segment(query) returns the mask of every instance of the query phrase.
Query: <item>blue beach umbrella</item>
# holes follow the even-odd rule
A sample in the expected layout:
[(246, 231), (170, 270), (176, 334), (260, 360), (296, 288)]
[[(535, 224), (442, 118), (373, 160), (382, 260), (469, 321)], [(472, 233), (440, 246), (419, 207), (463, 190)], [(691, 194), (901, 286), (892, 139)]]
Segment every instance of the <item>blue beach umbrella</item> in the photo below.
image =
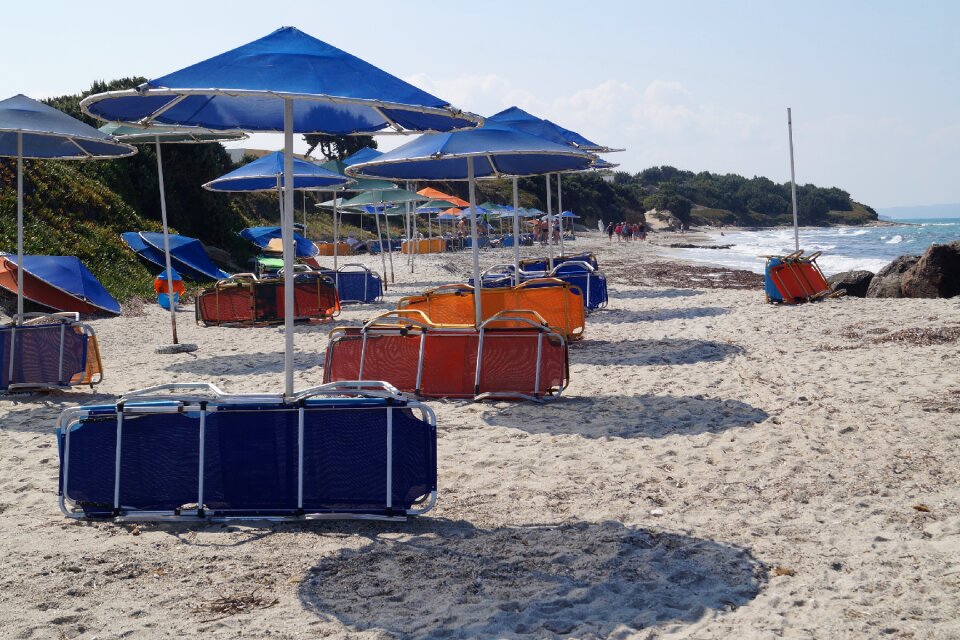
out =
[[(96, 159), (109, 159), (133, 155), (137, 150), (130, 145), (118, 142), (112, 137), (51, 107), (22, 95), (17, 95), (0, 102), (0, 156), (17, 158), (17, 269), (18, 275), (23, 264), (23, 159), (91, 160)], [(16, 324), (22, 321), (23, 311), (23, 279), (18, 277)]]
[[(293, 133), (343, 134), (371, 134), (385, 129), (416, 131), (443, 131), (476, 126), (483, 118), (454, 109), (450, 104), (358, 58), (291, 27), (284, 27), (258, 40), (128, 90), (94, 95), (83, 100), (80, 107), (89, 115), (108, 121), (198, 126), (213, 129), (284, 133), (285, 185), (293, 185)], [(282, 220), (285, 273), (285, 394), (293, 395), (294, 311), (293, 287), (292, 214)], [(285, 211), (293, 212), (293, 189), (284, 190)]]
[[(475, 183), (477, 178), (533, 175), (588, 167), (593, 160), (591, 154), (510, 129), (481, 128), (450, 133), (424, 135), (367, 163), (360, 163), (347, 168), (347, 174), (353, 177), (369, 177), (385, 179), (424, 180), (468, 180), (469, 188), (474, 282), (481, 286), (479, 263)], [(479, 325), (482, 320), (481, 295), (475, 295), (475, 322)]]
[[(595, 154), (622, 151), (622, 149), (615, 149), (593, 142), (576, 132), (560, 126), (548, 120), (539, 118), (517, 107), (512, 106), (487, 118), (485, 126), (490, 127), (506, 126), (562, 144)], [(547, 211), (550, 229), (553, 223), (552, 206), (552, 191), (550, 174), (546, 174)], [(557, 172), (557, 187), (558, 209), (562, 209), (562, 191), (560, 174), (565, 172)], [(552, 268), (552, 256), (553, 250), (552, 241), (548, 238), (549, 263)], [(560, 237), (560, 250), (563, 255), (563, 233)], [(596, 162), (606, 162), (596, 158), (591, 168), (598, 168)]]
[[(100, 127), (99, 131), (114, 136), (117, 140), (133, 144), (151, 144), (155, 145), (164, 242), (165, 265), (164, 276), (167, 280), (168, 291), (173, 291), (173, 269), (170, 251), (161, 144), (194, 144), (232, 142), (246, 139), (247, 135), (240, 132), (224, 132), (186, 127), (156, 127), (142, 128), (116, 123), (109, 123)], [(170, 305), (172, 344), (179, 345), (176, 322), (176, 305)], [(182, 345), (178, 351), (196, 351), (196, 345)]]

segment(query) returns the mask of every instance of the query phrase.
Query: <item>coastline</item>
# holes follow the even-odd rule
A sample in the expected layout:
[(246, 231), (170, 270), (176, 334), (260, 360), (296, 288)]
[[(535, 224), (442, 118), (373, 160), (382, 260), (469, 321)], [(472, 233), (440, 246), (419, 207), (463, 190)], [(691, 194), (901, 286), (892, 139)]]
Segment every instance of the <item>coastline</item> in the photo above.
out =
[[(56, 509), (57, 453), (52, 424), (63, 407), (79, 402), (111, 402), (119, 393), (161, 382), (207, 380), (230, 392), (278, 391), (283, 333), (278, 327), (239, 329), (195, 326), (190, 306), (179, 316), (181, 340), (201, 344), (197, 354), (156, 355), (152, 344), (167, 335), (169, 316), (152, 303), (138, 316), (94, 320), (104, 357), (106, 381), (95, 389), (0, 399), (0, 626), (13, 637), (238, 636), (296, 638), (476, 637), (717, 638), (785, 635), (926, 637), (959, 635), (960, 470), (952, 424), (960, 408), (960, 346), (952, 332), (960, 323), (955, 300), (841, 299), (788, 307), (766, 305), (761, 290), (700, 272), (688, 263), (656, 255), (660, 244), (618, 242), (592, 232), (567, 247), (594, 251), (609, 278), (610, 306), (589, 315), (585, 339), (570, 346), (571, 385), (562, 397), (547, 403), (429, 401), (438, 415), (440, 492), (436, 510), (408, 523), (318, 522), (299, 525), (122, 525), (68, 521)], [(402, 257), (394, 256), (398, 281), (379, 304), (346, 306), (334, 324), (297, 327), (297, 388), (319, 383), (328, 331), (334, 326), (355, 325), (395, 305), (398, 298), (468, 274), (469, 255), (461, 253), (424, 257), (412, 276)], [(483, 267), (510, 259), (507, 249), (482, 252)], [(697, 234), (651, 234), (665, 241), (689, 240)]]

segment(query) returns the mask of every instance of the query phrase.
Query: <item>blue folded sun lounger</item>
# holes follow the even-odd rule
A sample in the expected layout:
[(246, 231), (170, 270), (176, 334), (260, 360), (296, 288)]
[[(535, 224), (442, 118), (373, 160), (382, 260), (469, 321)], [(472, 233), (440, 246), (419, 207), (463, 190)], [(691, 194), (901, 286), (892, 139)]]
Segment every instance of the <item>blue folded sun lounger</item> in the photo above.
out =
[[(520, 283), (535, 279), (551, 278), (561, 280), (577, 287), (582, 295), (586, 310), (593, 310), (605, 307), (608, 302), (607, 282), (605, 275), (587, 262), (567, 260), (555, 266), (552, 272), (525, 270), (520, 271)], [(510, 264), (499, 264), (486, 269), (482, 275), (483, 287), (488, 288), (512, 287), (514, 267)], [(531, 286), (550, 286), (549, 282)], [(468, 283), (473, 285), (472, 278)]]
[(77, 321), (75, 312), (54, 314), (25, 314), (26, 318), (35, 315), (36, 321), (32, 323), (0, 327), (0, 391), (61, 388), (85, 384), (93, 385), (102, 381), (102, 367), (94, 331), (90, 326)]
[(325, 269), (318, 270), (324, 275), (333, 279), (336, 285), (340, 303), (364, 303), (375, 302), (383, 297), (383, 282), (380, 276), (365, 265), (358, 263), (350, 263), (342, 266), (337, 270)]
[(385, 382), (338, 382), (306, 390), (288, 399), (275, 395), (228, 395), (207, 384), (169, 384), (142, 390), (123, 396), (116, 404), (68, 408), (61, 414), (57, 428), (60, 451), (60, 507), (66, 516), (76, 518), (112, 518), (118, 521), (205, 520), (294, 520), (332, 518), (401, 519), (430, 511), (436, 501), (436, 420), (431, 409), (405, 396)]

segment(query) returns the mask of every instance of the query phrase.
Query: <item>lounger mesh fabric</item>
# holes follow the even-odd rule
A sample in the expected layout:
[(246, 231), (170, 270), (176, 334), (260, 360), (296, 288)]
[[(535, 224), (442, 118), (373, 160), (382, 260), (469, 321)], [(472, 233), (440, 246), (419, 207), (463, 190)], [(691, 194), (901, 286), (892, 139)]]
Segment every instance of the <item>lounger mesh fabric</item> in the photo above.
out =
[[(585, 325), (585, 310), (581, 291), (578, 287), (556, 279), (547, 278), (531, 280), (517, 287), (481, 289), (482, 320), (486, 320), (501, 312), (509, 310), (522, 310), (535, 312), (544, 318), (549, 327), (568, 340), (576, 340), (582, 338)], [(398, 303), (398, 309), (419, 310), (438, 325), (473, 325), (475, 316), (474, 303), (474, 288), (468, 285), (446, 285), (426, 291), (423, 295), (402, 298)]]
[(318, 252), (317, 255), (324, 256), (333, 256), (335, 247), (337, 255), (342, 256), (352, 255), (353, 251), (349, 245), (345, 242), (333, 243), (317, 243), (316, 246)]
[[(565, 262), (571, 261), (586, 262), (591, 265), (594, 269), (599, 269), (599, 264), (595, 255), (591, 253), (585, 253), (576, 255), (553, 257), (553, 263), (554, 267)], [(528, 271), (541, 271), (545, 272), (549, 271), (549, 260), (541, 257), (540, 259), (526, 259), (520, 261), (521, 270)]]
[[(136, 402), (80, 408), (65, 412), (59, 427), (61, 504), (68, 516), (155, 518), (180, 515), (215, 518), (252, 517), (299, 517), (317, 514), (411, 516), (417, 503), (436, 492), (436, 430), (434, 422), (416, 416), (412, 409), (417, 405), (400, 397), (315, 399), (285, 402), (280, 399), (227, 397), (201, 403), (197, 400)], [(118, 442), (120, 469), (116, 466)]]
[(404, 254), (413, 253), (419, 254), (436, 253), (442, 253), (446, 251), (446, 241), (442, 238), (430, 238), (428, 239), (421, 239), (413, 241), (403, 241), (401, 250)]
[(383, 297), (383, 282), (381, 277), (363, 264), (347, 264), (335, 270), (321, 269), (320, 273), (335, 281), (340, 303), (365, 303), (374, 302)]
[(403, 318), (392, 318), (397, 324), (386, 324), (384, 318), (373, 321), (363, 328), (337, 328), (331, 334), (325, 361), (324, 382), (358, 379), (384, 380), (402, 391), (429, 398), (542, 398), (561, 393), (569, 380), (567, 344), (561, 336), (542, 326), (497, 327), (517, 322), (499, 322), (496, 317), (479, 329), (470, 326), (454, 327), (439, 327), (429, 322), (405, 324)]
[(829, 296), (831, 292), (830, 286), (816, 262), (819, 252), (806, 257), (802, 256), (802, 251), (784, 256), (769, 256), (765, 268), (765, 291), (768, 301), (791, 304), (816, 300)]
[[(257, 280), (242, 278), (220, 281), (215, 286), (202, 291), (197, 298), (196, 311), (198, 322), (209, 325), (283, 322), (284, 284), (282, 279)], [(340, 309), (336, 288), (329, 279), (319, 274), (299, 274), (294, 285), (294, 307), (296, 320), (327, 319), (337, 314)]]
[(102, 377), (98, 345), (88, 326), (78, 323), (58, 322), (50, 323), (0, 327), (0, 390), (21, 387), (63, 387), (86, 384), (96, 384)]
[[(520, 283), (546, 277), (561, 280), (577, 287), (584, 294), (582, 298), (587, 309), (592, 310), (604, 307), (608, 304), (607, 282), (605, 274), (590, 267), (588, 263), (570, 261), (557, 265), (551, 273), (520, 271)], [(500, 265), (501, 268), (493, 267), (482, 274), (483, 286), (487, 288), (501, 288), (513, 286), (513, 265)], [(532, 286), (549, 286), (543, 282)], [(469, 284), (474, 284), (471, 278)]]

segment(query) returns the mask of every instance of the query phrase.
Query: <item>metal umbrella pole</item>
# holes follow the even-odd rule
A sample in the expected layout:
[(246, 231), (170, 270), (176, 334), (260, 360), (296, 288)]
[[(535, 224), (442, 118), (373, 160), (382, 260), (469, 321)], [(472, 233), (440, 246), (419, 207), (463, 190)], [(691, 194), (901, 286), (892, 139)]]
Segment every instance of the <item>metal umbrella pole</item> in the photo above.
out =
[(394, 266), (392, 254), (392, 241), (390, 232), (389, 217), (387, 213), (386, 207), (384, 203), (384, 209), (383, 213), (387, 239), (387, 248), (389, 256), (391, 283), (395, 283), (395, 279)]
[(293, 225), (294, 191), (293, 147), (294, 107), (292, 99), (286, 98), (284, 102), (284, 148), (283, 167), (284, 171), (283, 190), (283, 199), (284, 205), (281, 217), (281, 229), (284, 271), (284, 320), (285, 342), (284, 365), (285, 397), (292, 397), (294, 393), (294, 251)]
[(800, 251), (799, 237), (797, 200), (794, 161), (794, 155), (792, 129), (792, 119), (791, 108), (787, 108), (788, 120), (788, 125), (791, 177), (791, 191), (792, 201), (793, 221), (795, 241), (795, 250)]
[(167, 280), (167, 290), (172, 332), (172, 343), (175, 345), (179, 344), (177, 332), (176, 315), (176, 308), (174, 297), (171, 256), (170, 252), (167, 213), (165, 197), (165, 188), (162, 162), (160, 137), (156, 135), (155, 141), (160, 199), (163, 230), (163, 240)]
[(519, 286), (520, 282), (520, 240), (519, 217), (518, 190), (518, 177), (513, 177), (513, 209), (514, 261), (514, 286)]
[(545, 174), (546, 186), (546, 199), (548, 227), (547, 241), (548, 249), (548, 272), (553, 271), (553, 241), (552, 237), (553, 231), (552, 200), (552, 194), (550, 174)]
[(557, 193), (558, 203), (557, 208), (560, 218), (559, 217), (560, 231), (560, 257), (565, 256), (564, 245), (564, 220), (562, 202), (561, 173), (557, 173)]
[(23, 288), (23, 265), (24, 261), (23, 252), (23, 139), (23, 132), (18, 130), (17, 135), (17, 230), (18, 234), (17, 241), (17, 315), (14, 321), (15, 326), (23, 322), (24, 293)]
[(482, 284), (479, 266), (479, 239), (476, 206), (476, 182), (473, 156), (467, 156), (467, 170), (470, 208), (471, 216), (472, 255), (473, 279), (474, 283), (475, 323), (478, 329), (482, 322)]
[(386, 257), (384, 249), (379, 216), (379, 214), (374, 206), (374, 216), (376, 224), (378, 242), (379, 244), (384, 276), (384, 287), (386, 290), (386, 273), (387, 275)]
[(334, 199), (333, 212), (332, 214), (333, 218), (333, 237), (334, 241), (333, 256), (333, 266), (335, 273), (338, 268), (339, 238), (339, 224), (338, 213), (337, 190), (333, 192)]

